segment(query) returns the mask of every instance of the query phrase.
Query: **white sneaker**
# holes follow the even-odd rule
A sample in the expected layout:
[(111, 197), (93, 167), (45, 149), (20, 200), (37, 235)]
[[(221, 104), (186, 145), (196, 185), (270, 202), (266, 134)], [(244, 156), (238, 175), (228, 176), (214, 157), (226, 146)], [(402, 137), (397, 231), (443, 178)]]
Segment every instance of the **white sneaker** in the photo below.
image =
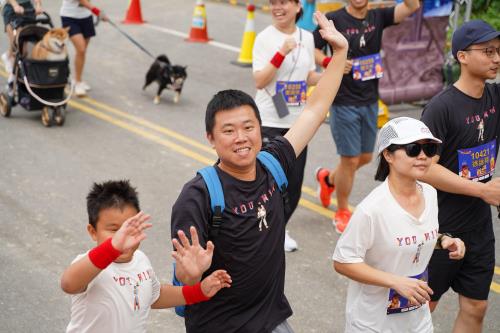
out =
[(86, 96), (87, 92), (83, 86), (82, 87), (82, 82), (76, 82), (75, 85), (74, 90), (74, 94), (78, 97), (82, 97)]
[(285, 235), (284, 250), (287, 252), (292, 252), (297, 250), (298, 248), (297, 242), (292, 238), (289, 235), (289, 233), (287, 229)]
[(83, 81), (80, 82), (80, 83), (82, 86), (86, 91), (90, 91), (91, 89), (90, 85), (87, 83)]
[(13, 70), (13, 63), (12, 59), (9, 58), (8, 53), (9, 52), (4, 52), (1, 56), (2, 62), (4, 63), (5, 69), (7, 73), (11, 74)]

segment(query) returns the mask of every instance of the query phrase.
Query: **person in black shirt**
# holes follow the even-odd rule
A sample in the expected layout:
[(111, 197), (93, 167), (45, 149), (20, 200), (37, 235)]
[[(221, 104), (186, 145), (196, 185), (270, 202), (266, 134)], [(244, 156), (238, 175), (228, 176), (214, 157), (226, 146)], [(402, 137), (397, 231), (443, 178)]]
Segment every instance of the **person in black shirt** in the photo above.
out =
[[(349, 44), (348, 60), (345, 67), (341, 86), (330, 111), (330, 121), (331, 131), (337, 148), (337, 152), (341, 157), (339, 165), (334, 169), (319, 168), (316, 173), (316, 178), (319, 183), (319, 194), (321, 203), (325, 207), (329, 206), (332, 192), (336, 189), (337, 193), (338, 208), (333, 220), (337, 232), (342, 233), (350, 219), (351, 213), (348, 208), (348, 199), (352, 188), (356, 170), (371, 161), (377, 130), (378, 100), (378, 78), (383, 75), (380, 53), (383, 30), (387, 27), (400, 22), (417, 10), (419, 6), (419, 0), (407, 0), (393, 7), (368, 10), (368, 0), (349, 0), (347, 7), (327, 14), (327, 18), (333, 20), (338, 30), (344, 34), (348, 40)], [(316, 63), (324, 65), (328, 64), (330, 58), (325, 56), (321, 51), (327, 44), (315, 30)]]
[[(293, 332), (286, 320), (293, 313), (284, 294), (285, 260), (283, 245), (285, 234), (285, 207), (282, 195), (273, 177), (255, 158), (262, 148), (261, 123), (257, 106), (250, 96), (238, 90), (225, 90), (216, 94), (208, 104), (205, 123), (208, 140), (216, 150), (219, 160), (215, 167), (224, 189), (225, 208), (217, 235), (209, 238), (212, 215), (207, 187), (199, 174), (185, 185), (172, 209), (171, 226), (172, 237), (178, 236), (184, 247), (196, 246), (203, 252), (202, 246), (215, 244), (211, 266), (208, 260), (199, 262), (199, 269), (188, 272), (178, 268), (176, 275), (181, 282), (190, 285), (197, 283), (203, 277), (215, 270), (223, 268), (232, 276), (232, 286), (209, 301), (206, 306), (192, 305), (185, 308), (185, 324), (187, 333), (212, 332), (236, 333)], [(336, 51), (333, 62), (326, 70), (300, 116), (284, 137), (274, 137), (264, 149), (277, 158), (288, 178), (297, 157), (307, 145), (321, 124), (340, 85), (343, 69), (347, 55), (347, 41), (319, 11), (315, 16), (321, 27), (320, 33)], [(185, 235), (190, 225), (194, 225), (199, 235), (191, 246)]]
[(457, 82), (433, 98), (425, 107), (422, 114), (422, 120), (430, 129), (434, 135), (443, 141), (429, 171), (422, 180), (438, 188), (439, 219), (439, 233), (449, 233), (464, 240), (467, 250), (464, 259), (458, 262), (450, 259), (444, 250), (435, 250), (429, 264), (429, 283), (434, 292), (430, 305), (431, 311), (435, 309), (440, 298), (450, 287), (459, 294), (459, 311), (455, 324), (454, 332), (480, 332), (486, 311), (488, 294), (494, 271), (495, 259), (494, 237), (490, 205), (500, 205), (500, 178), (492, 179), (494, 172), (500, 138), (500, 85), (485, 83), (489, 79), (495, 79), (500, 65), (500, 32), (482, 20), (474, 20), (466, 23), (455, 32), (452, 39), (452, 51), (455, 58), (460, 63), (461, 73)]

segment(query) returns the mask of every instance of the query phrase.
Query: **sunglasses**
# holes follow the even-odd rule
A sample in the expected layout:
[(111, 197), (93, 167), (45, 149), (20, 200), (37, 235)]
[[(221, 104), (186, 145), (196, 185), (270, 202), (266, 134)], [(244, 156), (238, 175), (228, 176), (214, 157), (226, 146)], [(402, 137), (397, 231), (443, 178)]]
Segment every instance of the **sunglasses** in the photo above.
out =
[(436, 155), (438, 146), (436, 143), (422, 143), (424, 144), (416, 143), (408, 143), (410, 144), (395, 145), (391, 145), (389, 150), (394, 151), (400, 149), (404, 149), (408, 157), (414, 157), (412, 158), (419, 156), (422, 150), (427, 157), (432, 157)]

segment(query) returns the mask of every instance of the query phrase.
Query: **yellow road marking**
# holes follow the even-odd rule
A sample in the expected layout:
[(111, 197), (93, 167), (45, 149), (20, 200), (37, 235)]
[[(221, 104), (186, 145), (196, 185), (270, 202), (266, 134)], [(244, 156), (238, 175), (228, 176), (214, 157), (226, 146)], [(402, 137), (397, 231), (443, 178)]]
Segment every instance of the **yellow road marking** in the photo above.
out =
[(494, 273), (498, 275), (500, 275), (500, 267), (496, 266), (495, 267)]

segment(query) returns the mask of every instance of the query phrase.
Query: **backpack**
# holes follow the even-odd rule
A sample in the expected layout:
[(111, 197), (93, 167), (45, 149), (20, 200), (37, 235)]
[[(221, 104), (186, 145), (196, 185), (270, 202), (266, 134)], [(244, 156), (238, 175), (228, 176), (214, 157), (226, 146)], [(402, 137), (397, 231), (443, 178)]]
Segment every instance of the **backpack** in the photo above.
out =
[[(209, 193), (212, 216), (211, 224), (209, 224), (209, 239), (214, 239), (218, 235), (220, 227), (222, 223), (222, 213), (225, 209), (224, 192), (218, 175), (214, 166), (208, 166), (197, 171), (202, 177), (207, 187)], [(257, 158), (274, 178), (282, 195), (285, 208), (288, 206), (288, 195), (286, 190), (288, 185), (288, 182), (286, 176), (282, 167), (278, 160), (271, 154), (265, 151), (258, 152)], [(172, 282), (174, 286), (182, 286), (183, 284), (176, 278), (175, 269), (175, 263), (173, 263), (174, 270)], [(175, 309), (176, 314), (182, 317), (184, 317), (185, 306), (177, 306)]]

